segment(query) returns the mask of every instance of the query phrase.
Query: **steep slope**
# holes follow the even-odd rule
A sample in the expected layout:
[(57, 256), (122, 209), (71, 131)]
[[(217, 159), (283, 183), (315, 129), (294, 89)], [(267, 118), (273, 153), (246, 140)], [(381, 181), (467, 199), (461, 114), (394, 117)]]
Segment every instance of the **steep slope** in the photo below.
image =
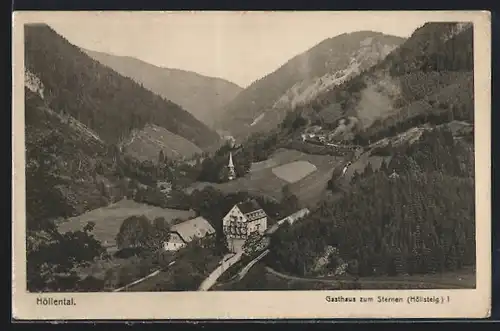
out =
[(79, 122), (70, 115), (62, 115), (48, 108), (43, 97), (43, 87), (39, 84), (26, 84), (25, 97), (26, 194), (26, 206), (28, 226), (35, 229), (41, 221), (55, 217), (67, 217), (81, 213), (86, 210), (96, 208), (108, 203), (108, 198), (103, 196), (100, 181), (105, 179), (98, 180), (94, 173), (98, 164), (102, 164), (105, 170), (112, 161), (107, 155), (107, 147), (95, 132)]
[(68, 114), (96, 132), (105, 142), (115, 144), (126, 138), (135, 129), (140, 129), (149, 123), (159, 126), (192, 142), (202, 148), (218, 143), (219, 136), (179, 106), (143, 88), (132, 80), (122, 76), (91, 58), (78, 48), (70, 43), (45, 24), (25, 25), (25, 63), (27, 70), (37, 77), (45, 85), (44, 94), (46, 102), (50, 109)]
[(31, 72), (25, 71), (25, 93), (26, 205), (28, 224), (30, 229), (35, 230), (50, 220), (74, 216), (109, 204), (130, 195), (130, 181), (154, 186), (157, 180), (165, 179), (165, 174), (160, 174), (154, 165), (161, 150), (170, 160), (187, 154), (202, 153), (199, 148), (182, 137), (175, 135), (163, 128), (149, 124), (142, 129), (134, 129), (131, 137), (123, 141), (121, 145), (108, 144), (93, 130), (71, 115), (51, 109), (45, 96), (46, 88), (38, 77)]
[(228, 130), (236, 136), (245, 135), (249, 133), (273, 128), (282, 121), (287, 111), (312, 100), (320, 93), (340, 84), (377, 63), (405, 40), (402, 38), (369, 31), (362, 31), (337, 36), (323, 41), (309, 50), (293, 58), (274, 72), (253, 83), (225, 107), (225, 112), (218, 125), (222, 129)]
[(123, 142), (121, 146), (126, 154), (132, 156), (138, 160), (143, 161), (148, 160), (157, 161), (160, 151), (163, 151), (168, 159), (175, 159), (180, 157), (184, 157), (188, 158), (198, 153), (202, 153), (201, 149), (187, 140), (177, 135), (173, 134), (164, 128), (154, 125), (148, 124), (141, 130), (134, 130), (129, 138)]
[(130, 78), (149, 90), (181, 106), (192, 114), (198, 119), (210, 127), (213, 123), (214, 118), (219, 117), (221, 111), (225, 105), (235, 97), (243, 89), (231, 82), (218, 78), (204, 76), (197, 73), (183, 70), (160, 67), (147, 63), (132, 57), (112, 55), (105, 53), (88, 50), (83, 51), (97, 61), (109, 67), (122, 75)]
[(321, 125), (327, 125), (342, 116), (353, 116), (358, 118), (366, 130), (372, 135), (381, 130), (396, 126), (417, 117), (440, 114), (447, 112), (455, 119), (473, 121), (474, 110), (473, 73), (473, 36), (472, 25), (467, 23), (433, 22), (424, 25), (415, 31), (409, 39), (377, 65), (330, 91), (322, 93), (309, 103), (297, 108), (297, 112), (307, 114)]

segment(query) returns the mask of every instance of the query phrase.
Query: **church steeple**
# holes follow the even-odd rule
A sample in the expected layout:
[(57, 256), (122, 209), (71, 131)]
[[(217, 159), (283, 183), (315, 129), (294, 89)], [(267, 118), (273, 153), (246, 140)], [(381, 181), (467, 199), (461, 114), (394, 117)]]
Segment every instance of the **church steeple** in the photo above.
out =
[(228, 178), (230, 180), (232, 180), (236, 178), (232, 156), (232, 152), (230, 152), (229, 159), (228, 167), (229, 171)]

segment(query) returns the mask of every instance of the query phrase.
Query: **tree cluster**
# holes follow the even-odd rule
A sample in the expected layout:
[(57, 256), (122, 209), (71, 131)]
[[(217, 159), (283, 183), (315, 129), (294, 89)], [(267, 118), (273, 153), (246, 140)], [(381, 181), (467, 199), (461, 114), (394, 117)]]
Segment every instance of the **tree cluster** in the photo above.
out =
[(241, 147), (237, 149), (233, 148), (231, 144), (227, 143), (219, 148), (214, 154), (205, 158), (204, 159), (201, 164), (201, 170), (198, 176), (198, 180), (201, 181), (218, 183), (227, 181), (228, 175), (228, 165), (230, 152), (232, 152), (233, 161), (237, 177), (245, 176), (249, 171), (253, 158), (251, 150), (245, 147)]
[(124, 220), (116, 237), (116, 242), (119, 249), (130, 248), (139, 248), (154, 252), (158, 252), (163, 247), (163, 243), (169, 239), (170, 235), (170, 229), (169, 225), (164, 218), (157, 218), (151, 221), (143, 215), (141, 216), (132, 216)]
[(27, 288), (29, 292), (64, 291), (74, 291), (85, 285), (88, 280), (83, 279), (78, 272), (79, 268), (87, 266), (98, 258), (108, 258), (105, 250), (92, 234), (94, 223), (87, 224), (82, 230), (59, 233), (54, 224), (46, 221), (43, 225), (39, 224), (37, 229), (32, 229), (28, 228), (26, 241), (27, 249)]

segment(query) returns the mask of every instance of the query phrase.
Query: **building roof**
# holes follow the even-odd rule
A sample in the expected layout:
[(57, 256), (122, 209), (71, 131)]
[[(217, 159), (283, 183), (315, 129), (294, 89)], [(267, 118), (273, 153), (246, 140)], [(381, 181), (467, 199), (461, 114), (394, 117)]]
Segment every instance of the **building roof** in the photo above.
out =
[(242, 202), (237, 204), (238, 207), (243, 214), (246, 214), (254, 212), (262, 209), (258, 203), (254, 200), (249, 200), (251, 201)]
[(215, 233), (215, 230), (210, 224), (207, 220), (200, 216), (178, 224), (172, 226), (171, 231), (173, 232), (177, 232), (185, 242), (189, 242), (196, 238), (202, 238), (207, 235)]

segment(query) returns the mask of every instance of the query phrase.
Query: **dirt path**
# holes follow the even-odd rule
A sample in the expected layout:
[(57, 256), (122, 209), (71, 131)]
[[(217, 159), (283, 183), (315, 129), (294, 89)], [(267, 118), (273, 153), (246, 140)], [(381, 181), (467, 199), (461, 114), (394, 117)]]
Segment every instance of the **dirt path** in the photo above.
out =
[[(443, 288), (457, 289), (466, 288), (470, 288), (465, 280), (462, 285), (458, 283), (453, 283), (449, 281), (430, 280), (419, 279), (421, 280), (413, 279), (396, 280), (386, 279), (382, 279), (378, 280), (374, 279), (359, 279), (358, 282), (360, 285), (367, 284), (371, 284), (384, 285), (382, 284), (392, 285), (423, 284), (428, 285), (432, 287)], [(310, 282), (319, 282), (331, 284), (347, 284), (355, 282), (351, 280), (327, 279), (323, 278), (301, 277), (284, 274), (277, 271), (271, 268), (266, 266), (266, 271), (271, 273), (278, 277), (290, 280)]]
[(237, 279), (238, 281), (245, 277), (246, 275), (252, 267), (270, 252), (269, 249), (266, 249), (266, 250), (259, 255), (259, 256), (254, 259), (249, 263), (242, 269), (240, 271), (238, 274), (238, 278)]
[(113, 290), (113, 292), (121, 292), (129, 290), (129, 289), (135, 285), (139, 284), (145, 281), (146, 280), (156, 276), (157, 275), (161, 272), (161, 270), (157, 270), (152, 273), (131, 283), (124, 286), (120, 288)]
[(240, 260), (242, 256), (242, 252), (240, 252), (235, 254), (228, 258), (227, 254), (223, 259), (222, 258), (220, 265), (203, 281), (199, 287), (198, 291), (207, 291), (215, 284), (217, 280), (228, 268), (236, 263)]

